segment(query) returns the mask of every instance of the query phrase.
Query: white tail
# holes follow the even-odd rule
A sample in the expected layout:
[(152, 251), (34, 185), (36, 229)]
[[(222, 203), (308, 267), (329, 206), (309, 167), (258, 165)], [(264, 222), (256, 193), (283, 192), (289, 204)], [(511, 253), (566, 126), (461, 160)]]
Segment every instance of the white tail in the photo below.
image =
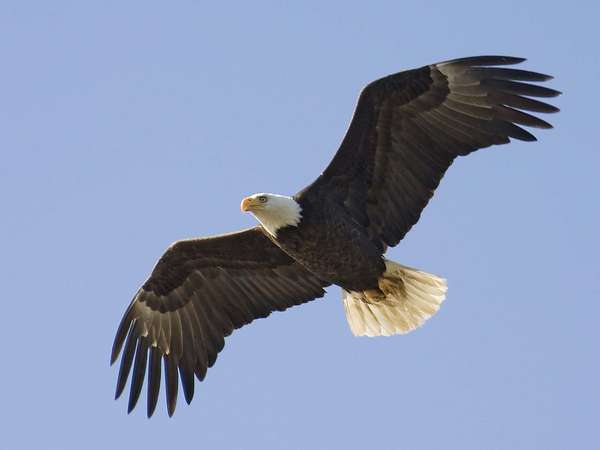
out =
[(428, 319), (437, 312), (445, 297), (447, 286), (445, 279), (416, 269), (404, 266), (386, 259), (386, 270), (379, 280), (379, 288), (383, 293), (378, 296), (368, 292), (343, 291), (343, 299), (347, 320), (354, 335), (361, 336), (376, 336), (408, 333), (421, 325)]

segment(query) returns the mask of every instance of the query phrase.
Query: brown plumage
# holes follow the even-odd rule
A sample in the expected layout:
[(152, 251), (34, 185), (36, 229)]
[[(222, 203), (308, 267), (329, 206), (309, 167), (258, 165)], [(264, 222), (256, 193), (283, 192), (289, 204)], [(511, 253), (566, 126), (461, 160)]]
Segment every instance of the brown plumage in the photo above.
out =
[(134, 408), (140, 393), (146, 367), (146, 355), (151, 345), (153, 358), (149, 366), (148, 415), (152, 414), (156, 405), (161, 366), (160, 357), (164, 359), (169, 415), (174, 412), (177, 392), (177, 368), (179, 367), (186, 400), (191, 402), (194, 386), (193, 374), (201, 381), (224, 346), (224, 338), (234, 330), (258, 318), (266, 317), (273, 311), (280, 311), (324, 295), (323, 287), (329, 284), (310, 273), (272, 243), (259, 226), (244, 231), (208, 238), (179, 241), (172, 245), (158, 262), (150, 277), (138, 292), (122, 320), (114, 342), (111, 363), (115, 361), (125, 343), (117, 384), (116, 397), (122, 393), (133, 363), (133, 372), (128, 411)]
[(351, 124), (334, 159), (316, 181), (292, 198), (261, 193), (243, 200), (242, 209), (254, 212), (261, 226), (232, 234), (175, 242), (160, 259), (148, 280), (138, 291), (119, 325), (112, 352), (111, 363), (122, 353), (116, 395), (120, 396), (131, 373), (129, 412), (134, 408), (148, 372), (148, 416), (152, 415), (157, 402), (163, 366), (169, 416), (175, 411), (179, 378), (188, 404), (194, 395), (194, 377), (202, 380), (224, 346), (224, 337), (253, 320), (324, 295), (324, 287), (335, 283), (343, 288), (346, 313), (353, 332), (361, 336), (409, 332), (437, 311), (447, 288), (441, 278), (385, 260), (383, 254), (389, 246), (396, 246), (417, 220), (454, 158), (491, 145), (508, 143), (511, 138), (532, 142), (536, 138), (520, 126), (550, 128), (548, 123), (524, 111), (550, 113), (559, 109), (531, 97), (554, 97), (560, 92), (530, 83), (545, 81), (551, 77), (534, 72), (498, 67), (523, 62), (521, 57), (483, 56), (453, 60), (395, 74), (370, 83), (361, 93)]

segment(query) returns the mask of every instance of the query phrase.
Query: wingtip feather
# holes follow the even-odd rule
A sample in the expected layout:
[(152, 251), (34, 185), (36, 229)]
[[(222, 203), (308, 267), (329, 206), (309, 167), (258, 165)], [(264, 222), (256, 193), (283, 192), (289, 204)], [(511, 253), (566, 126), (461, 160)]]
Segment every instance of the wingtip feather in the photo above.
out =
[(435, 64), (436, 66), (441, 67), (451, 65), (461, 65), (484, 66), (509, 65), (518, 64), (526, 61), (526, 58), (500, 55), (482, 55), (478, 56), (459, 58), (448, 60)]

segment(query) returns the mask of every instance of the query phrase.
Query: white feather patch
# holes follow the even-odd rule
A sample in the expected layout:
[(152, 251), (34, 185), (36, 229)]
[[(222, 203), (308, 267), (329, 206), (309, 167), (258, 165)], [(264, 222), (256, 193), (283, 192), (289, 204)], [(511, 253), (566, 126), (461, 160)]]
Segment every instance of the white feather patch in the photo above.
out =
[(288, 226), (298, 226), (302, 217), (302, 210), (300, 206), (292, 197), (275, 194), (262, 193), (253, 195), (252, 197), (264, 196), (267, 197), (267, 201), (261, 209), (251, 211), (263, 226), (272, 236), (276, 237), (279, 229)]
[(434, 275), (387, 260), (385, 260), (386, 270), (379, 282), (379, 288), (386, 296), (378, 299), (366, 295), (362, 292), (353, 292), (343, 291), (343, 300), (347, 319), (353, 334), (359, 336), (387, 336), (395, 334), (404, 334), (414, 330), (437, 312), (446, 295), (447, 285), (444, 279)]

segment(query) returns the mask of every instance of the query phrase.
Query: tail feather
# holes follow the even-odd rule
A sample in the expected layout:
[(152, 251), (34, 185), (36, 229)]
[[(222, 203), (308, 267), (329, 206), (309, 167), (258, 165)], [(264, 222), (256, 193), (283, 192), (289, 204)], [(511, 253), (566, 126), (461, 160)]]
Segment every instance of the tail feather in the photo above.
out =
[(374, 336), (400, 334), (408, 333), (420, 326), (428, 319), (437, 312), (446, 295), (447, 287), (445, 280), (434, 275), (387, 260), (385, 260), (386, 270), (379, 281), (379, 288), (382, 292), (381, 298), (375, 298), (368, 296), (363, 292), (345, 291), (343, 298), (347, 320), (353, 333), (358, 336)]

